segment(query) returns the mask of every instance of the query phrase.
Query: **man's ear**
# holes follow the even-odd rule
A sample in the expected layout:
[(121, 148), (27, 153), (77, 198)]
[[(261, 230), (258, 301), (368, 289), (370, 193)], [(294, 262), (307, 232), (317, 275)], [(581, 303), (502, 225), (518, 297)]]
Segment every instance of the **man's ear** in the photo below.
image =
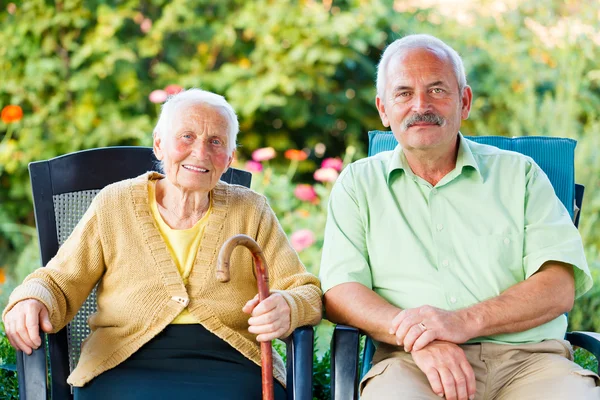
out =
[(465, 120), (469, 117), (470, 110), (472, 103), (472, 96), (473, 96), (471, 88), (467, 85), (463, 90), (462, 96), (461, 99), (462, 104), (461, 111), (461, 117), (464, 121)]
[(376, 106), (380, 116), (382, 123), (385, 127), (389, 127), (390, 125), (389, 120), (385, 111), (385, 107), (382, 99), (378, 96), (376, 98)]
[(163, 159), (163, 152), (161, 146), (162, 142), (161, 141), (160, 135), (158, 131), (154, 131), (153, 136), (153, 150), (156, 157), (159, 161)]

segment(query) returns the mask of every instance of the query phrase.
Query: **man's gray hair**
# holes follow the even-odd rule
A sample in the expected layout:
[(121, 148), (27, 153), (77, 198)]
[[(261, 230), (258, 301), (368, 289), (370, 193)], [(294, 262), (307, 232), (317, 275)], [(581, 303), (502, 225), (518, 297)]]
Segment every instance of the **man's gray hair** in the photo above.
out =
[(232, 107), (223, 96), (207, 91), (196, 88), (191, 88), (170, 96), (162, 106), (159, 118), (154, 130), (154, 135), (161, 137), (167, 132), (173, 129), (175, 119), (181, 111), (190, 106), (203, 104), (213, 107), (218, 111), (226, 118), (228, 127), (228, 147), (229, 151), (233, 151), (236, 147), (236, 141), (239, 128), (239, 124), (236, 113)]
[(386, 86), (387, 70), (390, 60), (395, 56), (400, 55), (410, 50), (426, 48), (444, 53), (450, 60), (458, 83), (459, 92), (462, 96), (463, 89), (467, 86), (466, 76), (462, 60), (458, 53), (452, 48), (441, 40), (433, 36), (425, 34), (409, 35), (395, 41), (387, 46), (381, 58), (377, 68), (377, 82), (376, 80), (377, 95), (381, 98), (383, 98)]

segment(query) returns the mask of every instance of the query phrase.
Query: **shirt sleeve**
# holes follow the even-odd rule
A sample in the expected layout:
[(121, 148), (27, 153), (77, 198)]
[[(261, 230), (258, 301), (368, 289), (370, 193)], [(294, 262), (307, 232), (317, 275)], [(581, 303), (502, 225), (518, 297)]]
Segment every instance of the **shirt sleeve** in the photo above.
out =
[(332, 190), (329, 200), (320, 271), (320, 275), (322, 286), (324, 292), (342, 283), (355, 282), (372, 289), (372, 279), (368, 255), (368, 250), (366, 238), (366, 215), (362, 216), (360, 202), (355, 189), (355, 183), (353, 175), (353, 165), (351, 164), (341, 173)]
[(527, 279), (533, 275), (546, 261), (557, 261), (573, 265), (574, 270), (575, 286), (575, 296), (579, 297), (591, 288), (593, 283), (587, 263), (580, 235), (573, 223), (568, 212), (556, 194), (547, 176), (536, 163), (532, 161), (526, 178), (525, 220), (524, 256), (523, 263)]
[(291, 311), (290, 327), (283, 337), (289, 336), (297, 327), (305, 325), (315, 325), (320, 322), (322, 314), (322, 294), (318, 278), (307, 271), (286, 236), (273, 211), (264, 198), (262, 213), (258, 230), (257, 242), (263, 251), (268, 267), (271, 292), (281, 294), (288, 304)]

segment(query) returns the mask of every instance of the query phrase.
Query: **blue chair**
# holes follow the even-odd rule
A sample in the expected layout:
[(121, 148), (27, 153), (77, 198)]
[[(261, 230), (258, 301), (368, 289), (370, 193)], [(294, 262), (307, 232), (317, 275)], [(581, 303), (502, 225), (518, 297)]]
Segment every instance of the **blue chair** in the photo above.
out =
[[(29, 166), (42, 265), (46, 265), (69, 235), (97, 193), (108, 184), (140, 175), (147, 171), (156, 170), (157, 162), (150, 147), (124, 147), (103, 148), (79, 151), (44, 161), (33, 162)], [(17, 351), (17, 371), (19, 386), (20, 400), (73, 399), (71, 388), (65, 380), (75, 367), (79, 359), (81, 343), (90, 333), (86, 318), (97, 309), (95, 288), (75, 317), (65, 328), (54, 334), (42, 335), (47, 338), (47, 349), (44, 339), (42, 345), (29, 356), (21, 351)], [(312, 369), (314, 332), (312, 327), (304, 326), (296, 329), (286, 341), (287, 349), (287, 399), (312, 399)], [(252, 175), (246, 171), (230, 168), (221, 177), (221, 181), (250, 187)]]
[[(576, 140), (565, 138), (531, 136), (527, 137), (511, 138), (495, 136), (466, 137), (481, 144), (492, 145), (502, 149), (514, 151), (530, 156), (542, 169), (548, 176), (556, 193), (574, 220), (575, 225), (578, 226), (584, 191), (584, 186), (575, 184), (574, 163), (574, 152), (576, 145)], [(375, 346), (370, 338), (366, 338), (362, 359), (362, 364), (359, 372), (359, 359), (360, 333), (358, 329), (343, 325), (337, 325), (334, 330), (331, 343), (331, 387), (332, 399), (358, 399), (358, 384), (362, 378), (372, 366), (372, 358), (375, 351)], [(569, 341), (572, 345), (581, 347), (591, 352), (596, 358), (600, 365), (600, 334), (591, 332), (568, 332), (565, 339)], [(368, 155), (371, 156), (383, 151), (393, 150), (398, 143), (391, 131), (370, 131)]]

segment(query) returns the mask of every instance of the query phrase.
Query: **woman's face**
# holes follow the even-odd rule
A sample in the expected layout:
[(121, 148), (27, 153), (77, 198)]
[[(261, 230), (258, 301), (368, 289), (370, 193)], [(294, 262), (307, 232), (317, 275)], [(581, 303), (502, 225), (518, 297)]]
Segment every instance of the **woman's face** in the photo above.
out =
[(216, 109), (208, 105), (198, 104), (177, 111), (177, 114), (170, 131), (157, 133), (154, 138), (154, 151), (158, 159), (163, 162), (163, 166), (166, 177), (173, 185), (186, 190), (208, 192), (214, 188), (223, 173), (231, 164), (233, 157), (233, 152), (230, 148), (227, 119)]

